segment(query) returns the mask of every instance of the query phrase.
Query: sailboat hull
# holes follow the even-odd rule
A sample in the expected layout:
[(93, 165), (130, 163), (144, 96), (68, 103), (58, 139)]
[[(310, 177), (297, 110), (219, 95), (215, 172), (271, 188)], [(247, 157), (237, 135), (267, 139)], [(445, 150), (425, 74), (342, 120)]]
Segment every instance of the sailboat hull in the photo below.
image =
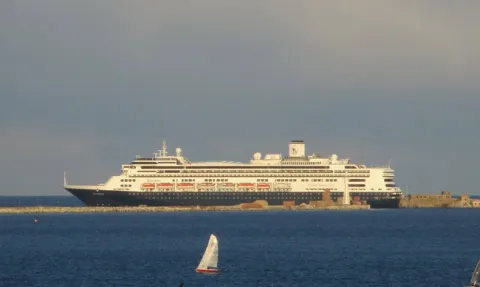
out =
[(199, 273), (219, 273), (220, 271), (220, 269), (196, 269), (196, 272)]

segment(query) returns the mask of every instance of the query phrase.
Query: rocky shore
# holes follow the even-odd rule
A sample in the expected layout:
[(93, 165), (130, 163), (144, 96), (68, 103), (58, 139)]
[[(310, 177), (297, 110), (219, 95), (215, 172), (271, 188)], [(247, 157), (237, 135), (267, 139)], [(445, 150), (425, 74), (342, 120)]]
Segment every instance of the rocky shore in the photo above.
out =
[(260, 211), (283, 210), (361, 210), (370, 209), (370, 205), (339, 205), (319, 207), (314, 207), (306, 205), (292, 206), (285, 207), (283, 206), (274, 206), (252, 207), (238, 205), (240, 206), (221, 206), (199, 207), (150, 207), (146, 206), (130, 207), (125, 206), (119, 207), (56, 207), (46, 206), (24, 207), (0, 207), (0, 214), (17, 214), (60, 213), (116, 213), (139, 212), (175, 212), (198, 211)]

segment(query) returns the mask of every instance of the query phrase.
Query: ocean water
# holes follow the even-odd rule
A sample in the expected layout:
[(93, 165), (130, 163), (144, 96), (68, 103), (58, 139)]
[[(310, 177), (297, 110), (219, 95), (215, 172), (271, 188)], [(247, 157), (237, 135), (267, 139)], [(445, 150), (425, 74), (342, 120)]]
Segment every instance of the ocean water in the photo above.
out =
[(65, 196), (0, 196), (0, 207), (26, 206), (84, 206), (83, 202), (79, 200), (76, 197), (69, 195)]
[[(86, 214), (46, 214), (0, 215), (0, 286), (83, 286), (142, 286), (178, 286), (183, 281), (185, 287), (196, 286), (466, 286), (480, 254), (480, 209), (411, 209), (406, 210), (333, 211), (219, 212), (137, 213)], [(207, 243), (210, 233), (215, 233), (219, 239), (219, 267), (225, 271), (217, 275), (202, 275), (194, 272)]]

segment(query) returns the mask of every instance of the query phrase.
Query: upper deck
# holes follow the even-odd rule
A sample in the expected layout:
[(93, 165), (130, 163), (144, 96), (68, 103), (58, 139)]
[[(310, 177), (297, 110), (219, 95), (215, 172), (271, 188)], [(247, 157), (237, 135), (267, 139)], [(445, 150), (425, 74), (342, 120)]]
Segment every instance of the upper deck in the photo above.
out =
[(165, 140), (161, 149), (151, 157), (142, 157), (138, 156), (127, 165), (122, 166), (126, 169), (233, 169), (237, 168), (242, 169), (287, 169), (326, 170), (330, 169), (341, 170), (383, 169), (390, 170), (389, 166), (368, 166), (361, 164), (352, 164), (349, 158), (339, 159), (337, 155), (333, 154), (328, 157), (323, 157), (316, 153), (310, 155), (306, 155), (305, 150), (305, 143), (302, 141), (293, 141), (289, 143), (289, 154), (285, 157), (280, 154), (267, 154), (262, 157), (262, 153), (255, 152), (249, 162), (227, 161), (214, 161), (192, 162), (182, 155), (182, 149), (176, 148), (176, 155), (168, 155)]

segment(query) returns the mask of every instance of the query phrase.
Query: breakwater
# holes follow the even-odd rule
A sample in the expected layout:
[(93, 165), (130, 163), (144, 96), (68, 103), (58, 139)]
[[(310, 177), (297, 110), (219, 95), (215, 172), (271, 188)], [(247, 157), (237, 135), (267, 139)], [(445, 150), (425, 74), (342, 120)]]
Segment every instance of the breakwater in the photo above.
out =
[(368, 209), (371, 207), (367, 205), (338, 205), (334, 206), (317, 207), (305, 206), (286, 207), (282, 206), (269, 206), (258, 208), (259, 207), (237, 206), (222, 206), (188, 207), (157, 207), (139, 206), (133, 207), (129, 206), (113, 207), (91, 207), (87, 206), (79, 207), (65, 207), (57, 206), (53, 207), (49, 206), (19, 207), (0, 207), (0, 214), (17, 214), (62, 213), (114, 213), (143, 212), (176, 212), (199, 211), (238, 211), (253, 210), (258, 211), (281, 210), (357, 210)]
[(454, 198), (449, 191), (443, 191), (439, 194), (413, 194), (409, 195), (405, 198), (401, 199), (399, 203), (399, 208), (480, 208), (480, 199), (473, 199), (468, 195), (461, 195), (457, 198)]

